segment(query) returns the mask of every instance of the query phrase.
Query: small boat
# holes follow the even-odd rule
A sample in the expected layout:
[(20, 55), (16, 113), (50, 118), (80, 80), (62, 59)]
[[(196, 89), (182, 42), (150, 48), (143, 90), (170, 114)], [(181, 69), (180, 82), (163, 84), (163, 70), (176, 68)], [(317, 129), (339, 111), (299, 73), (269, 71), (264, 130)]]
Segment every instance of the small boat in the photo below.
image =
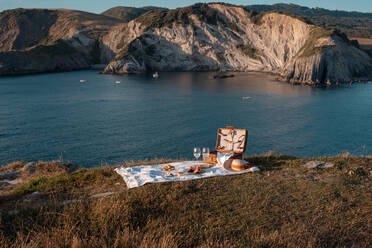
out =
[(121, 83), (121, 81), (117, 81), (114, 83), (119, 84)]
[(80, 80), (80, 83), (84, 83), (88, 81), (86, 80)]
[(244, 100), (247, 100), (252, 98), (253, 97), (245, 96), (241, 98)]
[(229, 74), (225, 72), (220, 72), (218, 73), (213, 76), (215, 78), (213, 79), (218, 79), (231, 78), (235, 76), (234, 74)]
[(157, 72), (156, 71), (153, 75), (153, 78), (158, 78), (159, 77), (159, 73)]

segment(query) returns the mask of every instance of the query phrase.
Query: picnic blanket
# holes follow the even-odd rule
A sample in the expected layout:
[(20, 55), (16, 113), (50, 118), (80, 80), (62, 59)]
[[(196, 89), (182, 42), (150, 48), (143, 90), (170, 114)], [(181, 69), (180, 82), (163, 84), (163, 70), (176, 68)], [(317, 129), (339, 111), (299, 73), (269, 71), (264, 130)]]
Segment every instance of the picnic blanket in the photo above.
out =
[[(184, 161), (182, 162), (177, 162), (162, 164), (152, 165), (148, 165), (132, 167), (123, 167), (115, 169), (118, 174), (122, 176), (127, 185), (128, 188), (133, 188), (142, 186), (147, 183), (155, 183), (177, 181), (183, 181), (220, 176), (235, 175), (259, 171), (259, 168), (253, 167), (249, 169), (244, 171), (234, 172), (230, 172), (226, 170), (220, 165), (207, 169), (203, 169), (204, 172), (201, 174), (187, 174), (187, 167), (203, 164), (199, 161)], [(175, 170), (170, 172), (175, 175), (171, 177), (166, 177), (166, 172), (161, 170), (165, 165), (171, 165), (175, 167)], [(182, 172), (185, 174), (182, 176), (177, 176), (176, 173), (178, 172)]]

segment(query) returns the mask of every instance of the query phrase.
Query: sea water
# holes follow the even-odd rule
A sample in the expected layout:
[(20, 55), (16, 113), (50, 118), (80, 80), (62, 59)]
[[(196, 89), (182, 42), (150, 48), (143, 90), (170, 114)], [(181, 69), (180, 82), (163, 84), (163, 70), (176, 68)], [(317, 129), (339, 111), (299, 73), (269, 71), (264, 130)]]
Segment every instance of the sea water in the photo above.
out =
[(62, 159), (77, 164), (90, 167), (126, 161), (159, 158), (192, 158), (194, 146), (214, 148), (217, 128), (232, 125), (238, 128), (248, 129), (247, 155), (265, 153), (269, 151), (302, 157), (325, 156), (348, 152), (357, 155), (372, 154), (372, 84), (345, 86), (334, 88), (317, 88), (306, 86), (296, 86), (276, 81), (271, 75), (258, 73), (237, 73), (234, 78), (213, 79), (213, 73), (160, 73), (159, 78), (155, 79), (151, 75), (101, 75), (89, 70), (81, 71), (0, 78), (0, 166), (17, 160), (29, 161)]

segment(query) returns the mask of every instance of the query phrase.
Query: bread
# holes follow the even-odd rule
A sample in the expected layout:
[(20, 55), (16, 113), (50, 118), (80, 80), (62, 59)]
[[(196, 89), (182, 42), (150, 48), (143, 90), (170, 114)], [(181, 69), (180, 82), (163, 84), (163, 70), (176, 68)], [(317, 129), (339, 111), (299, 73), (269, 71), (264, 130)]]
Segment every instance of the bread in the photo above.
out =
[(160, 170), (165, 171), (170, 171), (175, 170), (175, 167), (171, 165), (167, 165), (165, 166)]

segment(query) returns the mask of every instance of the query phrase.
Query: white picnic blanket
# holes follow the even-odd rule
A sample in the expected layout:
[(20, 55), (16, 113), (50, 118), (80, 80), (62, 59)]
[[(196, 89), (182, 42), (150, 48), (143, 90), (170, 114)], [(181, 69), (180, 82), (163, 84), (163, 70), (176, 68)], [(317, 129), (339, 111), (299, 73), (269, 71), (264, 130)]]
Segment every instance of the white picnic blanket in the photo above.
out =
[[(133, 188), (142, 186), (147, 183), (155, 183), (175, 181), (184, 181), (219, 176), (234, 175), (252, 172), (259, 171), (259, 168), (253, 167), (247, 170), (239, 172), (230, 172), (226, 170), (221, 166), (215, 166), (211, 168), (202, 170), (205, 171), (201, 174), (188, 174), (187, 171), (188, 167), (198, 165), (199, 165), (203, 162), (197, 161), (184, 161), (182, 162), (177, 162), (162, 164), (152, 165), (148, 165), (132, 167), (123, 167), (115, 169), (118, 174), (122, 176), (127, 185), (128, 188)], [(171, 165), (175, 167), (175, 170), (170, 172), (175, 176), (167, 177), (164, 175), (168, 172), (160, 170), (166, 165)], [(182, 176), (177, 176), (176, 173), (178, 172), (182, 172), (185, 174)]]

